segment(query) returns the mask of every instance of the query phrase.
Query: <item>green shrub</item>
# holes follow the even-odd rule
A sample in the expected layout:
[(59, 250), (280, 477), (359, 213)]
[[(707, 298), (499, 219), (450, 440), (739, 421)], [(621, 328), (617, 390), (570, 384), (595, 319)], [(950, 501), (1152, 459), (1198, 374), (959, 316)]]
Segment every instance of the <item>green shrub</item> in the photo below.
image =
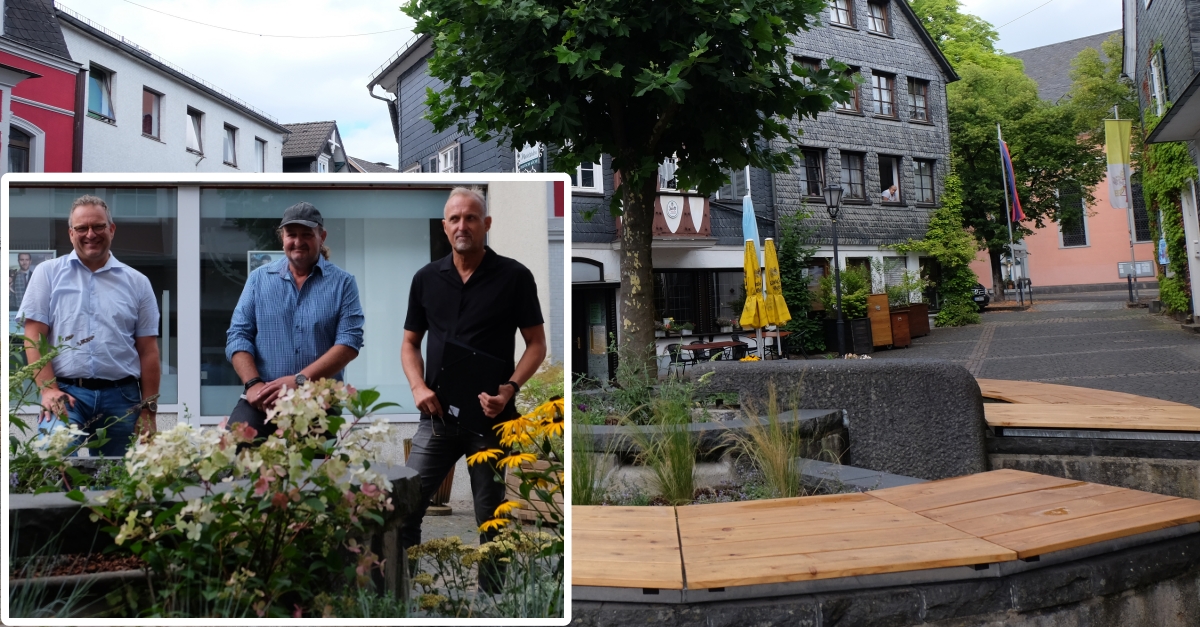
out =
[[(871, 280), (870, 271), (865, 268), (848, 268), (840, 270), (841, 288), (841, 299), (844, 318), (848, 320), (867, 317), (867, 300), (871, 292)], [(836, 298), (832, 273), (821, 278), (820, 285), (820, 297), (829, 318), (836, 318)]]

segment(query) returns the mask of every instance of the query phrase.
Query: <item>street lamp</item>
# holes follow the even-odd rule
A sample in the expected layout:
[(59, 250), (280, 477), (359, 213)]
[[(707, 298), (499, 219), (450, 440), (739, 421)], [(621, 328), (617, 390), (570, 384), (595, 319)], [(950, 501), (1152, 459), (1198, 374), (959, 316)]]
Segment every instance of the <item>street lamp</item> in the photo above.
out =
[(826, 203), (826, 209), (832, 223), (833, 245), (834, 284), (835, 292), (837, 317), (836, 322), (838, 344), (837, 349), (839, 356), (844, 356), (844, 322), (842, 310), (838, 248), (837, 220), (839, 212), (839, 207), (843, 191), (840, 185), (826, 185), (824, 192), (824, 196)]

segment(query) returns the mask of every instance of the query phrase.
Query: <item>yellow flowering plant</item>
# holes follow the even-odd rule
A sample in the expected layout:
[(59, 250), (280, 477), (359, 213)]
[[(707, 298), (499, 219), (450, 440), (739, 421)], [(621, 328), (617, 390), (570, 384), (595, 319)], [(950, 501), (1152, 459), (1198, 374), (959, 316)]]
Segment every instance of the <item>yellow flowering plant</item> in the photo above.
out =
[[(368, 424), (369, 415), (394, 403), (377, 403), (378, 391), (358, 390), (328, 378), (285, 391), (268, 414), (268, 426), (275, 429), (250, 447), (256, 433), (245, 423), (200, 429), (184, 422), (131, 448), (124, 459), (129, 478), (90, 502), (92, 521), (103, 521), (117, 546), (144, 561), (149, 589), (130, 600), (130, 611), (147, 616), (252, 616), (283, 617), (322, 614), (317, 595), (329, 591), (331, 581), (350, 591), (369, 580), (372, 568), (383, 568), (377, 556), (358, 541), (384, 526), (386, 513), (393, 510), (389, 479), (371, 465), (394, 438), (391, 427), (381, 418)], [(335, 406), (347, 409), (348, 418), (333, 412)]]

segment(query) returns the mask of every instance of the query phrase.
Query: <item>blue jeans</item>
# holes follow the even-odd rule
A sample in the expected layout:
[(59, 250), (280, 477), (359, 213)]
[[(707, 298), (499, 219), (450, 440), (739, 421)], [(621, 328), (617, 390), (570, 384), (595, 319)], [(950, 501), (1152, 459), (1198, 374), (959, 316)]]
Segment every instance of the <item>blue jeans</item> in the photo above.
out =
[(122, 386), (98, 390), (93, 390), (60, 382), (58, 387), (75, 399), (74, 406), (67, 404), (67, 415), (70, 422), (93, 437), (99, 428), (106, 428), (107, 441), (97, 452), (104, 456), (124, 456), (133, 436), (139, 413), (137, 406), (141, 401), (141, 392), (138, 383), (134, 382)]

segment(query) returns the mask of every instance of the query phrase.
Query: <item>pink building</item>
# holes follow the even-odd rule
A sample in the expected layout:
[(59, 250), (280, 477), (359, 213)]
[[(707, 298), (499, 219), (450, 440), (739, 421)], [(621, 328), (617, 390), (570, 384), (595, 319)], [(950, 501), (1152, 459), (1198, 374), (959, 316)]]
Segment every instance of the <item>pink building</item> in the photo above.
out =
[[(1095, 202), (1083, 208), (1079, 195), (1063, 189), (1060, 198), (1065, 203), (1078, 202), (1081, 209), (1079, 219), (1065, 225), (1049, 223), (1023, 240), (1028, 250), (1027, 272), (1036, 294), (1044, 288), (1059, 287), (1057, 291), (1092, 290), (1105, 288), (1122, 289), (1127, 281), (1118, 274), (1118, 262), (1130, 262), (1129, 223), (1127, 211), (1112, 208), (1107, 180), (1103, 180), (1093, 191)], [(1040, 98), (1058, 102), (1070, 88), (1070, 62), (1086, 47), (1096, 48), (1114, 32), (1107, 32), (1092, 36), (1013, 53), (1025, 63), (1025, 73), (1038, 82)], [(1138, 243), (1134, 250), (1138, 261), (1151, 261), (1154, 254), (1140, 185), (1134, 184), (1131, 189)], [(982, 283), (990, 287), (991, 268), (987, 253), (980, 252), (972, 266)], [(1156, 286), (1153, 278), (1143, 278), (1141, 283)], [(1061, 286), (1075, 286), (1069, 290)]]

